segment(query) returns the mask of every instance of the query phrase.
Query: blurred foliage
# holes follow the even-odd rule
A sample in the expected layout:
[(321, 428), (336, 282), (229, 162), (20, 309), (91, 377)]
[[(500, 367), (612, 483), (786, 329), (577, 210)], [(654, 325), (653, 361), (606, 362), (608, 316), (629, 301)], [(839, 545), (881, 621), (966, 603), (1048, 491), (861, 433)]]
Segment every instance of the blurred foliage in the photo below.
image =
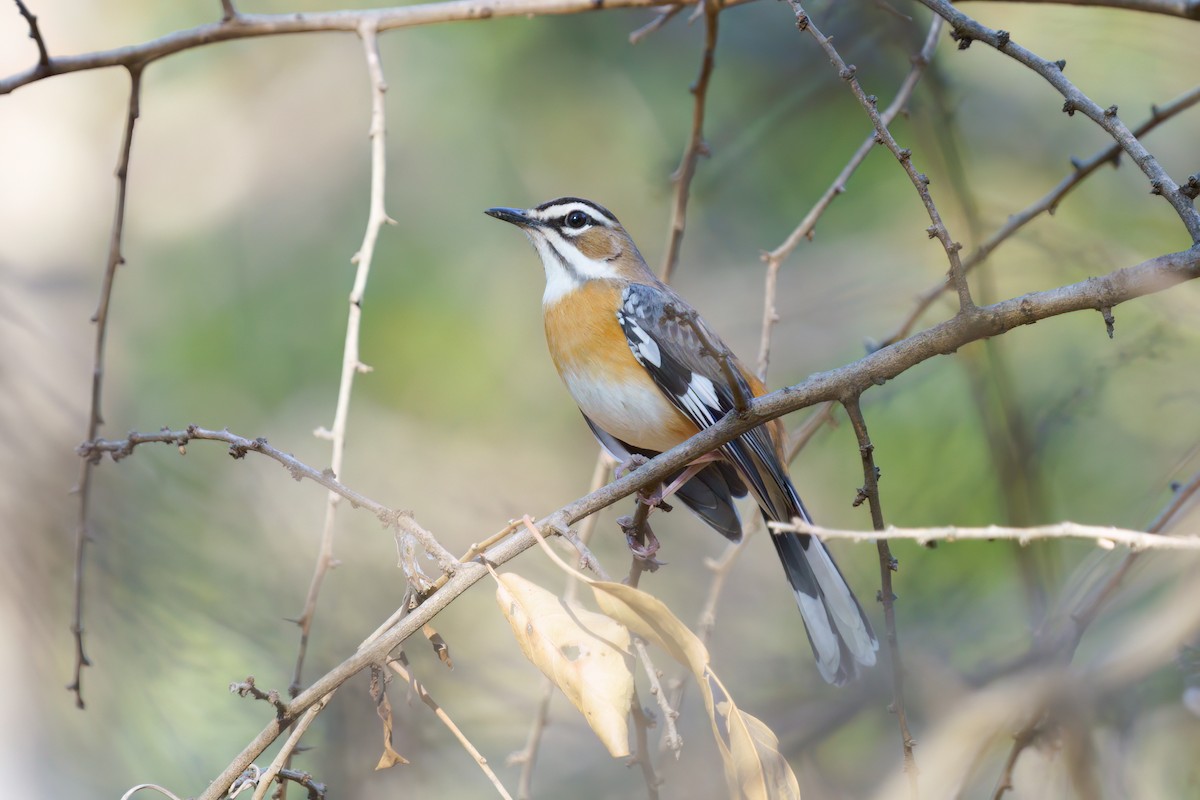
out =
[[(325, 497), (261, 458), (234, 463), (215, 445), (149, 449), (96, 472), (95, 529), (87, 573), (88, 711), (76, 713), (67, 692), (76, 445), (85, 428), (94, 299), (105, 252), (127, 77), (110, 70), (52, 78), (0, 99), (0, 428), (3, 459), (0, 626), (14, 656), (0, 670), (12, 697), (0, 722), (0, 766), (12, 796), (114, 797), (141, 780), (196, 794), (260, 728), (270, 708), (226, 694), (225, 686), (252, 673), (261, 687), (287, 688), (297, 639), (293, 625), (307, 587)], [(362, 358), (376, 370), (357, 379), (343, 480), (379, 501), (406, 508), (458, 552), (524, 513), (542, 514), (585, 492), (595, 448), (545, 356), (538, 310), (542, 276), (529, 247), (480, 211), (574, 194), (602, 201), (624, 221), (652, 265), (662, 256), (673, 171), (687, 134), (702, 31), (679, 18), (635, 47), (626, 36), (653, 17), (649, 10), (446, 25), (384, 33), (389, 135), (388, 211), (399, 223), (383, 232), (364, 306)], [(231, 42), (179, 54), (148, 68), (130, 176), (125, 259), (115, 290), (104, 407), (106, 435), (194, 423), (259, 436), (319, 467), (329, 446), (309, 433), (332, 419), (354, 253), (367, 217), (369, 87), (354, 35), (322, 34)], [(1169, 484), (1200, 468), (1198, 287), (1190, 285), (1119, 307), (1114, 342), (1095, 313), (1049, 320), (923, 365), (865, 396), (888, 522), (899, 525), (1008, 523), (1018, 511), (986, 432), (1008, 435), (996, 408), (1019, 417), (1030, 435), (1014, 445), (1038, 498), (1024, 523), (1070, 520), (1142, 528), (1169, 499)], [(785, 237), (870, 130), (862, 111), (782, 4), (757, 2), (724, 12), (705, 133), (714, 153), (697, 170), (677, 286), (747, 359), (758, 349), (762, 252)], [(1060, 114), (1061, 98), (1031, 73), (980, 45), (961, 53), (947, 40), (894, 132), (926, 173), (952, 232), (969, 247), (1068, 173), (1069, 160), (1108, 144), (1094, 124)], [(712, 653), (733, 695), (779, 734), (808, 798), (864, 796), (900, 759), (883, 670), (841, 691), (820, 683), (772, 552), (759, 541), (739, 561), (721, 602)], [(869, 159), (781, 274), (773, 386), (859, 358), (864, 340), (886, 336), (946, 267), (909, 182), (881, 150)], [(1084, 545), (994, 545), (898, 546), (897, 606), (918, 739), (946, 713), (962, 684), (1025, 651), (1032, 634), (1021, 561), (1044, 574), (1051, 604), (1094, 549)], [(1071, 79), (1133, 124), (1187, 88), (1200, 70), (1194, 25), (1118, 11), (985, 5), (968, 10), (1048, 58), (1066, 58)], [(1187, 245), (1175, 215), (1126, 164), (1101, 171), (994, 255), (977, 287), (995, 299), (1063, 284)], [(398, 749), (412, 764), (375, 774), (379, 732), (363, 676), (324, 713), (298, 763), (343, 797), (489, 797), (491, 789), (428, 710), (393, 686)], [(522, 747), (542, 679), (519, 653), (486, 588), (478, 587), (437, 618), (456, 662), (449, 674), (420, 641), (409, 648), (414, 670), (510, 785), (518, 772), (503, 757)], [(334, 570), (320, 599), (306, 678), (338, 664), (402, 599), (391, 537), (366, 515), (341, 509)], [(1097, 738), (1138, 756), (1137, 797), (1180, 797), (1197, 789), (1194, 753), (1200, 729), (1177, 702), (1186, 677), (1168, 666), (1114, 700), (1097, 722)], [(134, 43), (215, 18), (215, 2), (90, 4), (29, 0), (54, 54)], [(926, 24), (869, 3), (822, 3), (809, 9), (881, 103), (900, 85)], [(611, 761), (567, 704), (555, 700), (534, 783), (537, 797), (638, 797), (641, 776)], [(845, 424), (820, 432), (793, 469), (816, 518), (835, 527), (867, 527), (866, 511), (849, 506), (862, 475), (853, 434)], [(700, 613), (719, 540), (680, 512), (656, 523), (670, 566), (642, 582), (688, 621)], [(702, 796), (722, 779), (695, 694), (685, 700), (683, 761), (664, 765), (664, 797)], [(1135, 581), (1082, 644), (1079, 659), (1095, 658), (1159, 596), (1153, 579)], [(1175, 177), (1195, 171), (1200, 111), (1193, 109), (1146, 138)], [(0, 25), (0, 73), (17, 72), (35, 58), (22, 21), (10, 7)], [(843, 546), (838, 555), (863, 599), (878, 580), (875, 550)], [(595, 551), (612, 566), (625, 563), (612, 509), (602, 515)], [(988, 796), (1008, 743), (997, 741), (966, 796)], [(535, 551), (512, 566), (548, 586), (560, 580)], [(1014, 797), (1065, 796), (1067, 787), (1031, 779)], [(243, 12), (323, 8), (310, 3), (239, 3)], [(842, 707), (849, 724), (821, 728)], [(1014, 402), (995, 405), (1000, 380)], [(924, 322), (949, 315), (939, 303)]]

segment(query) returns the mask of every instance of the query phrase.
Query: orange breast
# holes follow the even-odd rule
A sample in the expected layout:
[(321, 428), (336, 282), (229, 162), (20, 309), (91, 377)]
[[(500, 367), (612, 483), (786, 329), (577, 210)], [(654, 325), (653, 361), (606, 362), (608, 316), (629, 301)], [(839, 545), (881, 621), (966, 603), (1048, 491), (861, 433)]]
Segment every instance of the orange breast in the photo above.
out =
[(659, 451), (669, 449), (697, 432), (697, 428), (667, 399), (633, 355), (616, 317), (621, 285), (614, 281), (591, 280), (544, 309), (544, 322), (550, 354), (564, 383), (582, 411), (606, 432), (636, 447)]

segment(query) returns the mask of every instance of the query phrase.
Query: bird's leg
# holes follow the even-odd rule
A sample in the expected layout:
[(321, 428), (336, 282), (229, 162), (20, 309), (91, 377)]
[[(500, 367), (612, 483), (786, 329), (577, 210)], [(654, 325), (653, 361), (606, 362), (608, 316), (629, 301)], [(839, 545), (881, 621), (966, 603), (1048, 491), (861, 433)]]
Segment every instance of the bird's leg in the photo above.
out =
[(655, 555), (660, 547), (660, 543), (650, 527), (648, 520), (648, 516), (651, 506), (640, 503), (634, 516), (623, 516), (617, 519), (617, 523), (625, 534), (628, 546), (635, 560), (641, 563), (641, 568), (652, 573), (666, 563), (656, 560)]
[[(671, 483), (664, 486), (660, 485), (656, 491), (649, 493), (639, 493), (639, 500), (651, 506), (661, 506), (666, 499), (670, 497), (692, 478), (712, 462), (720, 459), (719, 454), (709, 453), (690, 463)], [(668, 505), (664, 510), (670, 510)]]

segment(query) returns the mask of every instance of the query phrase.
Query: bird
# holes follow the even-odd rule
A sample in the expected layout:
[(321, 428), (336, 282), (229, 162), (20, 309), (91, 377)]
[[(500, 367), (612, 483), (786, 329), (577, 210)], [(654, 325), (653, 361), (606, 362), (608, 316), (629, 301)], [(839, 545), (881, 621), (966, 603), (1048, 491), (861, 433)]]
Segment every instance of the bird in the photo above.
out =
[[(540, 257), (547, 278), (542, 302), (546, 343), (557, 371), (598, 442), (620, 463), (637, 456), (649, 458), (676, 446), (767, 391), (765, 385), (742, 365), (698, 313), (652, 272), (627, 231), (613, 213), (596, 203), (576, 197), (561, 197), (528, 209), (493, 207), (484, 213), (522, 229)], [(674, 496), (730, 541), (741, 540), (742, 527), (734, 499), (752, 495), (766, 521), (812, 520), (789, 477), (783, 450), (785, 431), (778, 418), (742, 434), (709, 457), (686, 466), (664, 483), (679, 484)], [(874, 663), (879, 645), (866, 614), (821, 540), (810, 535), (775, 531), (770, 536), (794, 594), (820, 674), (826, 682), (840, 686)]]

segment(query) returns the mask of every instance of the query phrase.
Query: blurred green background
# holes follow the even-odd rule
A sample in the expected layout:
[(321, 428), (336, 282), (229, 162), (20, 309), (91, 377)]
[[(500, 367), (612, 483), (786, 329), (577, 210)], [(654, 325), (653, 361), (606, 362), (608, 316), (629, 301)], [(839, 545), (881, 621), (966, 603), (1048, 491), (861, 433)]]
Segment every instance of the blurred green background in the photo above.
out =
[[(86, 430), (93, 310), (105, 257), (128, 78), (113, 69), (55, 77), (0, 98), (0, 540), (1, 768), (10, 796), (115, 797), (137, 782), (159, 782), (186, 796), (200, 792), (269, 718), (269, 707), (228, 695), (227, 684), (253, 674), (261, 687), (287, 689), (297, 642), (295, 626), (310, 576), (326, 496), (261, 457), (234, 462), (214, 443), (140, 449), (131, 460), (98, 468), (86, 590), (86, 713), (67, 694), (77, 444)], [(383, 231), (364, 305), (361, 358), (375, 370), (356, 379), (343, 480), (376, 500), (406, 509), (458, 553), (525, 513), (539, 516), (586, 492), (596, 449), (546, 356), (539, 317), (542, 270), (524, 239), (480, 213), (490, 205), (530, 206), (565, 193), (596, 199), (620, 216), (653, 266), (662, 258), (674, 170), (687, 135), (703, 30), (679, 18), (635, 47), (626, 37), (653, 17), (651, 10), (400, 29), (380, 37), (388, 91), (388, 211), (399, 223)], [(124, 257), (114, 294), (104, 401), (105, 435), (194, 423), (267, 439), (318, 468), (329, 463), (328, 444), (310, 433), (332, 421), (350, 285), (367, 212), (369, 87), (358, 38), (346, 33), (241, 40), (181, 53), (147, 69), (131, 165)], [(1113, 342), (1097, 313), (1053, 319), (924, 364), (863, 398), (881, 470), (884, 513), (893, 525), (1083, 522), (1143, 528), (1169, 498), (1169, 484), (1200, 469), (1199, 289), (1188, 285), (1119, 307)], [(724, 12), (705, 133), (714, 155), (699, 164), (676, 286), (748, 361), (758, 350), (764, 251), (780, 244), (867, 134), (869, 121), (785, 4), (756, 2)], [(1040, 78), (980, 44), (962, 53), (944, 35), (932, 68), (893, 132), (913, 153), (954, 236), (970, 248), (1107, 142), (1093, 123), (1060, 113), (1062, 101)], [(771, 548), (757, 540), (736, 566), (718, 611), (713, 663), (739, 704), (776, 730), (809, 798), (863, 797), (899, 764), (884, 668), (842, 690), (821, 683)], [(770, 382), (775, 387), (860, 357), (865, 340), (887, 336), (946, 267), (911, 184), (881, 148), (867, 162), (782, 271)], [(1041, 610), (1094, 547), (955, 545), (929, 550), (898, 543), (897, 608), (918, 741), (975, 676), (1025, 651)], [(1177, 19), (1115, 11), (985, 4), (966, 10), (1047, 58), (1066, 58), (1071, 80), (1133, 125), (1200, 77), (1200, 27)], [(984, 300), (1054, 287), (1188, 246), (1178, 218), (1128, 163), (1101, 172), (1001, 249), (973, 283)], [(408, 651), (417, 674), (513, 789), (518, 771), (503, 759), (523, 746), (542, 678), (520, 655), (485, 583), (480, 584), (435, 621), (455, 656), (451, 673), (418, 641)], [(398, 749), (413, 763), (374, 774), (381, 731), (361, 677), (320, 717), (298, 762), (341, 797), (489, 797), (493, 792), (446, 730), (394, 685)], [(339, 511), (335, 569), (321, 595), (305, 677), (310, 680), (338, 663), (399, 604), (404, 591), (391, 537), (367, 513)], [(1186, 677), (1168, 664), (1096, 719), (1097, 730), (1140, 753), (1114, 785), (1153, 786), (1139, 769), (1162, 779), (1162, 798), (1199, 791), (1195, 762), (1171, 757), (1200, 745), (1200, 723), (1177, 704)], [(54, 55), (132, 44), (217, 18), (215, 1), (98, 3), (29, 0)], [(841, 2), (808, 9), (883, 105), (890, 100), (928, 26), (924, 9)], [(536, 797), (618, 798), (643, 794), (639, 772), (609, 759), (572, 709), (557, 698), (534, 782)], [(793, 468), (815, 518), (832, 527), (869, 528), (867, 511), (850, 507), (862, 477), (853, 432), (844, 424), (822, 430)], [(656, 523), (668, 567), (642, 581), (686, 621), (697, 619), (722, 542), (694, 518), (678, 512)], [(664, 766), (664, 797), (711, 796), (720, 768), (695, 691), (683, 707), (684, 758)], [(1200, 166), (1200, 111), (1192, 109), (1145, 140), (1177, 181)], [(1154, 597), (1154, 579), (1143, 578), (1084, 640), (1080, 659), (1095, 654)], [(844, 570), (882, 629), (874, 548), (835, 545)], [(0, 75), (20, 71), (37, 58), (22, 19), (9, 7), (0, 22)], [(628, 504), (603, 514), (594, 548), (611, 570), (624, 570), (624, 544), (612, 521)], [(1002, 736), (988, 746), (968, 796), (988, 796), (1006, 746)], [(509, 566), (554, 588), (562, 578), (534, 551)], [(1018, 786), (1017, 797), (1069, 796), (1054, 771)], [(318, 3), (242, 3), (241, 11), (319, 10)], [(951, 313), (943, 302), (923, 322)]]

